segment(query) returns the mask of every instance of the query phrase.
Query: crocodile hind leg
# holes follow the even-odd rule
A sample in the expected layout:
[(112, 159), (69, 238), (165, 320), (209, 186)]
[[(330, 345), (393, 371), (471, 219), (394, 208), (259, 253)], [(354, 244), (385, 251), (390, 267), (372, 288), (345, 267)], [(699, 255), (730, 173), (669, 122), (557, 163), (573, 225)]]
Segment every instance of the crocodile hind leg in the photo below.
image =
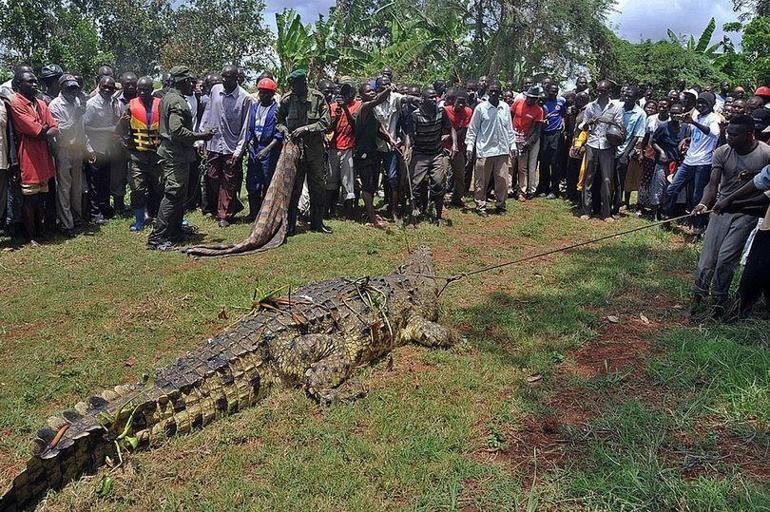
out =
[(306, 379), (304, 387), (308, 395), (322, 404), (326, 405), (342, 402), (350, 402), (366, 396), (367, 392), (363, 388), (353, 389), (347, 381), (351, 371), (351, 367), (347, 358), (347, 354), (334, 353), (312, 364), (306, 373)]
[(455, 330), (432, 321), (428, 320), (421, 316), (414, 316), (409, 320), (402, 333), (402, 340), (406, 343), (412, 343), (431, 348), (439, 347), (444, 348), (450, 347), (459, 341), (459, 334)]
[(288, 381), (301, 386), (310, 397), (322, 404), (349, 401), (362, 397), (366, 394), (360, 390), (355, 391), (343, 389), (338, 389), (350, 376), (353, 366), (342, 338), (324, 334), (306, 334), (296, 338), (275, 355), (278, 370)]

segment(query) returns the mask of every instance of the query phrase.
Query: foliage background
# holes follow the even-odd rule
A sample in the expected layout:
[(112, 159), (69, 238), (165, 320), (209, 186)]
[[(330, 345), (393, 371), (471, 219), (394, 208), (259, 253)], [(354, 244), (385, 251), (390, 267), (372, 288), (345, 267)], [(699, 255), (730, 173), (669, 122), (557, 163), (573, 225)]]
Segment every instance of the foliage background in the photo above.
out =
[(632, 42), (619, 38), (607, 26), (607, 18), (614, 6), (614, 0), (563, 0), (556, 2), (529, 0), (339, 0), (327, 14), (309, 22), (290, 9), (276, 14), (276, 34), (266, 26), (264, 0), (0, 0), (0, 59), (5, 75), (14, 64), (28, 61), (37, 67), (52, 61), (91, 80), (99, 64), (113, 63), (118, 73), (127, 70), (156, 76), (176, 63), (187, 63), (198, 75), (217, 70), (227, 63), (239, 64), (251, 78), (267, 68), (281, 80), (296, 66), (307, 67), (314, 79), (322, 76), (359, 78), (375, 76), (386, 64), (394, 69), (400, 81), (424, 83), (440, 78), (457, 81), (489, 75), (518, 85), (525, 76), (570, 78), (584, 72), (593, 78), (610, 77), (617, 81), (650, 85), (660, 92), (680, 85), (715, 84), (724, 79), (750, 87), (770, 83), (770, 9), (765, 1), (736, 0), (735, 9), (742, 13), (741, 22), (726, 24), (725, 30), (740, 35), (741, 43), (735, 47), (730, 39), (711, 41), (717, 23), (714, 19), (699, 35), (678, 35), (669, 30), (669, 40)]

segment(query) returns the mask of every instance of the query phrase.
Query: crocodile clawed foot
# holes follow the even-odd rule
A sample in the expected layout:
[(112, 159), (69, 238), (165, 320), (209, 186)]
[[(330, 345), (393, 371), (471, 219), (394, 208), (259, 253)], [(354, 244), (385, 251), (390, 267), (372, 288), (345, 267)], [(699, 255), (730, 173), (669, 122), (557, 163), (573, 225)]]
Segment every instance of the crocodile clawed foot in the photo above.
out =
[(351, 403), (368, 395), (368, 390), (363, 387), (359, 387), (356, 389), (332, 389), (314, 390), (310, 388), (305, 389), (309, 396), (316, 400), (321, 406), (330, 406), (336, 404), (346, 404)]

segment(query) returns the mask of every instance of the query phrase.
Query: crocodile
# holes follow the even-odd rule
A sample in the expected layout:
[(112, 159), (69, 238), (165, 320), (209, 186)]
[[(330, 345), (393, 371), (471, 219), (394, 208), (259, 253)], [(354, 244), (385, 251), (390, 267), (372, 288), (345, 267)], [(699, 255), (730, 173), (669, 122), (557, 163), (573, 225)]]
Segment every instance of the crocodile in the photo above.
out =
[(284, 297), (269, 297), (255, 302), (253, 310), (200, 348), (187, 354), (140, 383), (118, 386), (95, 395), (59, 416), (49, 418), (47, 427), (40, 430), (33, 442), (33, 453), (24, 470), (12, 481), (0, 500), (0, 511), (15, 511), (31, 507), (50, 489), (56, 489), (114, 459), (121, 450), (156, 446), (169, 436), (188, 433), (202, 428), (217, 419), (254, 405), (276, 387), (302, 388), (309, 397), (323, 404), (353, 400), (365, 394), (346, 383), (356, 369), (381, 360), (397, 347), (412, 343), (428, 347), (449, 347), (459, 339), (456, 331), (438, 323), (438, 282), (429, 248), (420, 247), (401, 265), (385, 277), (339, 278), (307, 285)]

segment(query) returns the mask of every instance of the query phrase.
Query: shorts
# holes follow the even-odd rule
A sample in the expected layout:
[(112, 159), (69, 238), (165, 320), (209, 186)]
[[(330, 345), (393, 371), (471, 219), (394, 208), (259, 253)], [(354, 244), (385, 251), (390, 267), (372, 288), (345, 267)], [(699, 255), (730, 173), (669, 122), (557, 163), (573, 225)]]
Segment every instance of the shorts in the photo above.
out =
[(361, 183), (361, 187), (362, 191), (373, 194), (377, 192), (380, 166), (380, 160), (379, 156), (372, 156), (367, 158), (361, 159), (358, 158), (354, 159), (354, 168), (357, 176)]
[(48, 193), (49, 191), (48, 182), (44, 183), (36, 183), (24, 184), (23, 182), (21, 186), (23, 195), (28, 196), (35, 195), (41, 193)]

